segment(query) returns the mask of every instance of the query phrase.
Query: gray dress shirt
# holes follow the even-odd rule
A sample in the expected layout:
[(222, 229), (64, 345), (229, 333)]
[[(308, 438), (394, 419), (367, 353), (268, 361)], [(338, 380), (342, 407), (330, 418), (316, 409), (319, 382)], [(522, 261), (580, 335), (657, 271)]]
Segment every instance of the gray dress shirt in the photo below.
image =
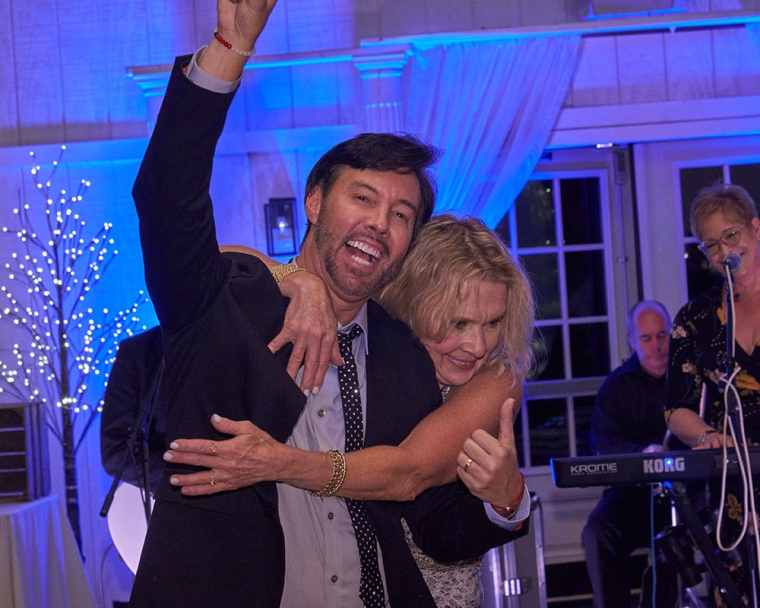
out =
[[(281, 604), (283, 608), (322, 608), (327, 606), (363, 608), (359, 596), (360, 574), (359, 555), (353, 527), (344, 499), (336, 497), (322, 498), (310, 496), (307, 491), (278, 483), (279, 512), (285, 538), (286, 565), (284, 590)], [(286, 444), (310, 451), (345, 450), (345, 427), (336, 365), (330, 364), (322, 387), (316, 396), (309, 396), (306, 406)], [(366, 421), (366, 400), (367, 310), (365, 305), (354, 320), (345, 327), (346, 332), (353, 323), (358, 323), (364, 332), (352, 342), (360, 386), (363, 416)], [(379, 553), (382, 573), (382, 557)]]

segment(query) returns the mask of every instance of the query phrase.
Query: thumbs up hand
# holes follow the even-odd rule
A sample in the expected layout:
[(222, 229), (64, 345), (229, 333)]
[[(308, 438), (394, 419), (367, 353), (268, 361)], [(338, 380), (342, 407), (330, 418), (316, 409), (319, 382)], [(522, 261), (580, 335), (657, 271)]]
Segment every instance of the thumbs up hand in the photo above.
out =
[(497, 505), (511, 505), (523, 491), (523, 480), (519, 471), (513, 426), (516, 413), (514, 399), (509, 398), (503, 403), (500, 412), (500, 420), (498, 438), (481, 429), (476, 430), (465, 442), (457, 460), (457, 474), (473, 495), (484, 501)]

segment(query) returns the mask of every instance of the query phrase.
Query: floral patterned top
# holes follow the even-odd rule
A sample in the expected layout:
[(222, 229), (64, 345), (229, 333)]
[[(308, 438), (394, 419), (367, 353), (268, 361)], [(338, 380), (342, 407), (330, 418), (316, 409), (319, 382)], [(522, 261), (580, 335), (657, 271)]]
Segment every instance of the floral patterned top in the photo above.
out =
[[(719, 391), (719, 378), (725, 372), (726, 349), (726, 324), (725, 313), (721, 305), (723, 284), (719, 283), (702, 295), (690, 302), (679, 311), (674, 320), (670, 346), (670, 356), (667, 385), (668, 407), (670, 411), (682, 407), (698, 412), (702, 386), (706, 385), (705, 421), (717, 429), (723, 431), (723, 393)], [(751, 353), (746, 353), (737, 343), (735, 360), (742, 370), (735, 378), (744, 411), (744, 418), (748, 441), (756, 445), (760, 439), (760, 344), (756, 344)]]
[(480, 570), (483, 556), (447, 564), (439, 562), (429, 557), (416, 546), (406, 522), (402, 520), (407, 542), (428, 587), (435, 601), (437, 608), (477, 608), (482, 605), (484, 598), (484, 591), (480, 575)]
[[(670, 346), (670, 356), (667, 380), (668, 413), (683, 406), (698, 413), (703, 386), (707, 387), (704, 417), (707, 423), (722, 432), (724, 425), (724, 395), (719, 389), (722, 383), (718, 380), (725, 373), (726, 351), (726, 317), (722, 305), (724, 283), (720, 282), (699, 297), (690, 302), (679, 311), (674, 320)], [(756, 344), (750, 353), (745, 352), (737, 342), (735, 359), (741, 370), (736, 376), (735, 381), (743, 407), (745, 431), (749, 445), (757, 445), (760, 440), (760, 344)], [(745, 510), (740, 499), (738, 484), (732, 483), (728, 488), (724, 510), (724, 545), (736, 538), (743, 524)], [(749, 596), (749, 579), (746, 566), (734, 564), (729, 569), (747, 603)], [(716, 508), (720, 497), (716, 482), (711, 489), (710, 501)], [(716, 603), (719, 607), (727, 605), (716, 591)], [(758, 496), (758, 482), (755, 491)]]

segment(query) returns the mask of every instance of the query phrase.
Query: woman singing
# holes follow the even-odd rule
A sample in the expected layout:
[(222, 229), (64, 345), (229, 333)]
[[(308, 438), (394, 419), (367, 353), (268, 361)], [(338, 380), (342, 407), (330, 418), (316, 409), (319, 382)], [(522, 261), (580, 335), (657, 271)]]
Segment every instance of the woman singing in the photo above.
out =
[[(700, 241), (700, 248), (716, 271), (733, 275), (733, 312), (728, 281), (722, 281), (683, 307), (675, 318), (672, 332), (667, 387), (669, 429), (680, 439), (694, 449), (733, 447), (734, 443), (726, 414), (726, 398), (738, 397), (742, 407), (733, 434), (748, 445), (756, 445), (760, 439), (760, 304), (760, 223), (754, 201), (743, 188), (733, 185), (718, 185), (702, 191), (693, 202), (691, 210), (691, 230)], [(747, 527), (755, 529), (754, 516), (746, 520), (752, 510), (737, 482), (728, 486), (720, 506), (721, 489), (718, 485), (711, 490), (710, 502), (723, 510), (719, 532), (722, 546), (728, 546)], [(749, 597), (750, 582), (744, 554), (739, 565), (735, 559), (731, 569), (746, 603)], [(735, 318), (735, 343), (727, 344), (726, 319)], [(704, 417), (700, 417), (700, 403), (703, 403)], [(718, 596), (718, 605), (727, 605)], [(737, 389), (726, 388), (729, 381)]]

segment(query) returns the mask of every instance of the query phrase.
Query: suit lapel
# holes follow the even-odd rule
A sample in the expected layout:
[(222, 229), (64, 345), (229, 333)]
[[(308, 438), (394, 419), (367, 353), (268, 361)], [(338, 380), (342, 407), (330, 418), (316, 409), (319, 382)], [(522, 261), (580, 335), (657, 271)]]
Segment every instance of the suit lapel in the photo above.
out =
[(365, 446), (369, 446), (387, 443), (386, 434), (394, 425), (394, 419), (399, 413), (398, 407), (399, 391), (394, 379), (393, 371), (396, 365), (395, 357), (398, 355), (392, 351), (378, 310), (379, 306), (371, 300), (368, 304), (368, 354), (366, 371), (367, 379), (367, 396), (365, 429)]

